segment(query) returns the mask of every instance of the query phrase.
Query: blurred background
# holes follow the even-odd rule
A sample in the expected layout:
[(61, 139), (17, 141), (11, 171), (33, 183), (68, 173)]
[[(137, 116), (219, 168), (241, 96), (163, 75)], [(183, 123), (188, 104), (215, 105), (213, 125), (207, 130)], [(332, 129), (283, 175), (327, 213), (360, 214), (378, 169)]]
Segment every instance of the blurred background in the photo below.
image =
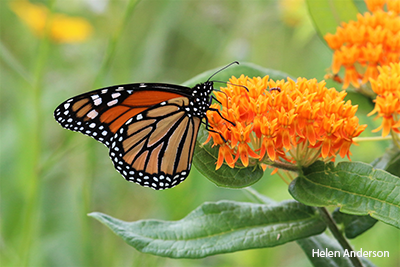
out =
[[(0, 70), (1, 204), (0, 266), (7, 266), (270, 266), (311, 266), (296, 242), (277, 247), (245, 251), (193, 260), (163, 258), (137, 252), (96, 220), (87, 216), (90, 212), (99, 211), (126, 221), (145, 219), (178, 220), (205, 201), (231, 200), (251, 201), (243, 191), (219, 188), (205, 178), (194, 168), (186, 181), (177, 187), (166, 191), (156, 191), (126, 182), (114, 169), (105, 146), (83, 135), (62, 129), (53, 119), (53, 112), (58, 104), (70, 97), (94, 89), (116, 84), (143, 82), (165, 82), (181, 84), (202, 72), (234, 61), (249, 62), (288, 73), (292, 76), (322, 79), (331, 62), (332, 52), (317, 35), (308, 16), (305, 4), (302, 0), (265, 1), (229, 0), (222, 1), (148, 0), (137, 1), (129, 0), (8, 1), (2, 0), (0, 4), (1, 49)], [(370, 258), (377, 266), (395, 266), (400, 264), (399, 230), (378, 222), (373, 229), (351, 241), (356, 250), (390, 251), (390, 258)], [(291, 199), (285, 183), (267, 170), (264, 177), (253, 188), (277, 201)], [(388, 142), (366, 142), (352, 149), (353, 161), (371, 162), (385, 152)], [(380, 124), (365, 115), (372, 110), (372, 102), (351, 93), (348, 98), (360, 105), (358, 113), (362, 123), (370, 124), (362, 136), (372, 136), (371, 130)], [(46, 23), (46, 17), (53, 19), (53, 24)]]

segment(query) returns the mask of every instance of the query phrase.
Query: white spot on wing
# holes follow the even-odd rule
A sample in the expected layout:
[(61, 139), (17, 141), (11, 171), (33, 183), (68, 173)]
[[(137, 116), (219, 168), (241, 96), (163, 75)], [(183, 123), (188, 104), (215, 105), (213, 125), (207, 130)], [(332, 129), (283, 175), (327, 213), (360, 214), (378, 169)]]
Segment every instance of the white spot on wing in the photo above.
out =
[(102, 99), (100, 98), (98, 98), (94, 100), (94, 104), (97, 106), (101, 104), (102, 103)]
[(68, 109), (70, 105), (70, 103), (65, 103), (64, 106), (65, 109)]
[(88, 117), (92, 119), (94, 119), (98, 114), (98, 112), (97, 111), (93, 109), (94, 110), (92, 110), (87, 114), (87, 118)]
[(114, 100), (108, 102), (107, 104), (108, 106), (112, 106), (118, 103), (118, 99), (114, 99)]
[(122, 94), (118, 93), (114, 93), (111, 95), (113, 99), (116, 98), (117, 98)]

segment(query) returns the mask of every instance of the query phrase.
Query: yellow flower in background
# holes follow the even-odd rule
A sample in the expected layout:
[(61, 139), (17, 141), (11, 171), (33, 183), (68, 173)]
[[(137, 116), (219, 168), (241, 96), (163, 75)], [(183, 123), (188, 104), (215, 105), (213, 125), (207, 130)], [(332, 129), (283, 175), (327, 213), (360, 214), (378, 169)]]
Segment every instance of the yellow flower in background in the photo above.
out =
[[(378, 67), (380, 75), (375, 79), (370, 79), (371, 85), (373, 90), (377, 95), (376, 99), (374, 100), (375, 104), (374, 110), (368, 114), (369, 116), (378, 113), (377, 118), (382, 117), (382, 125), (372, 132), (376, 132), (382, 129), (382, 136), (385, 137), (392, 131), (398, 134), (400, 133), (400, 63), (393, 63), (387, 66)], [(393, 134), (393, 138), (400, 139), (400, 136)]]
[(306, 45), (314, 35), (314, 29), (313, 24), (308, 14), (307, 5), (305, 0), (278, 0), (277, 3), (280, 16), (283, 23), (287, 26), (293, 29), (292, 41), (297, 43), (301, 45)]
[(275, 162), (295, 164), (302, 166), (308, 166), (318, 159), (329, 161), (334, 160), (337, 154), (343, 157), (352, 155), (349, 150), (351, 145), (354, 144), (353, 138), (358, 137), (367, 125), (358, 125), (358, 119), (355, 115), (357, 107), (343, 100), (346, 95), (346, 91), (338, 92), (333, 88), (325, 88), (325, 81), (319, 82), (315, 79), (308, 80), (304, 78), (299, 78), (295, 81), (290, 79), (276, 81), (269, 79), (269, 76), (251, 78), (243, 75), (238, 78), (232, 77), (226, 87), (221, 87), (221, 92), (215, 92), (216, 97), (223, 107), (213, 103), (210, 108), (219, 109), (223, 118), (213, 111), (207, 111), (208, 121), (213, 130), (209, 132), (209, 136), (206, 143), (213, 139), (213, 146), (219, 146), (219, 154), (216, 169), (220, 168), (224, 161), (232, 168), (236, 166), (249, 166), (259, 164), (270, 165)]
[(304, 0), (282, 0), (277, 2), (281, 11), (282, 20), (288, 25), (292, 27), (296, 27), (305, 22), (304, 21), (304, 20), (307, 16), (307, 9)]
[[(347, 23), (342, 23), (341, 27), (338, 27), (335, 34), (328, 34), (324, 37), (328, 44), (334, 51), (332, 67), (333, 74), (337, 74), (342, 66), (345, 70), (343, 89), (347, 88), (351, 84), (357, 88), (368, 82), (370, 78), (376, 79), (378, 75), (378, 66), (382, 66), (391, 63), (400, 61), (400, 0), (366, 0), (367, 7), (371, 12), (357, 15), (357, 21), (351, 21)], [(385, 4), (387, 11), (384, 10)]]
[(51, 14), (48, 8), (40, 4), (33, 4), (25, 0), (19, 0), (10, 2), (11, 9), (18, 15), (18, 17), (28, 25), (37, 36), (43, 36), (47, 32), (51, 39), (60, 43), (68, 43), (83, 42), (89, 37), (93, 30), (91, 24), (83, 18), (77, 17), (71, 17), (61, 14)]

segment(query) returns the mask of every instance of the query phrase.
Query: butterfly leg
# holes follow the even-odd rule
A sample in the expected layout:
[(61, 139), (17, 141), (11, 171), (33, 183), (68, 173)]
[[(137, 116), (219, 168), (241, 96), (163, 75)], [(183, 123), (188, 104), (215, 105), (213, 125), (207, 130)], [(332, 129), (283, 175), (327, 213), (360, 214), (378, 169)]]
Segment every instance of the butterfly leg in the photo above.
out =
[(222, 105), (222, 104), (218, 99), (213, 96), (212, 95), (212, 99), (213, 99), (217, 102)]
[(210, 108), (208, 110), (214, 111), (218, 113), (220, 116), (220, 117), (234, 126), (235, 126), (237, 125), (224, 117), (222, 115), (219, 110), (220, 109)]
[(206, 122), (203, 122), (202, 120), (203, 125), (204, 123), (205, 125), (206, 130), (210, 132), (217, 133), (222, 139), (225, 143), (227, 142), (225, 138), (223, 137), (221, 133), (211, 129), (213, 129), (213, 128), (209, 123), (209, 121), (207, 117), (205, 117)]

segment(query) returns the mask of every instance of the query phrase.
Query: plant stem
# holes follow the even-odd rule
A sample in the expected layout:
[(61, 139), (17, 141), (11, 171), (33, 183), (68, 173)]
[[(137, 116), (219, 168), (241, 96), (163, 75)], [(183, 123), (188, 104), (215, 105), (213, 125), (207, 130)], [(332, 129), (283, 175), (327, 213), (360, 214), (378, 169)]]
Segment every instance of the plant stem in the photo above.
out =
[(105, 56), (102, 63), (98, 73), (93, 83), (95, 88), (96, 88), (102, 85), (102, 81), (105, 75), (110, 67), (115, 54), (116, 47), (119, 40), (124, 29), (136, 6), (141, 0), (130, 0), (127, 5), (123, 16), (120, 22), (114, 31), (113, 35), (110, 39), (108, 43), (107, 49), (105, 53)]
[(289, 163), (279, 162), (281, 161), (276, 161), (271, 164), (268, 165), (281, 169), (289, 171), (292, 171), (298, 173), (299, 171), (299, 167), (295, 165)]
[(393, 131), (393, 129), (390, 130), (392, 139), (395, 146), (399, 149), (400, 149), (400, 135)]
[[(37, 236), (40, 223), (39, 208), (40, 187), (41, 179), (39, 165), (41, 157), (42, 143), (43, 113), (42, 105), (41, 105), (43, 85), (42, 84), (50, 47), (48, 36), (49, 27), (51, 18), (46, 19), (45, 33), (40, 42), (35, 62), (33, 82), (33, 86), (29, 96), (32, 106), (32, 120), (30, 126), (30, 132), (29, 147), (25, 148), (26, 150), (30, 151), (30, 163), (21, 168), (26, 168), (29, 178), (25, 185), (27, 189), (25, 199), (26, 206), (23, 215), (22, 229), (24, 229), (24, 234), (21, 240), (20, 253), (21, 251), (21, 258), (19, 264), (23, 266), (27, 266), (31, 264), (32, 248), (34, 243), (38, 238)], [(51, 0), (49, 4), (50, 15), (51, 13), (55, 2)]]
[(359, 137), (353, 138), (353, 141), (358, 142), (375, 141), (379, 141), (390, 140), (393, 138), (390, 135), (386, 137), (379, 136), (367, 137)]
[(34, 78), (32, 76), (24, 67), (13, 55), (1, 41), (0, 42), (0, 58), (2, 58), (7, 66), (9, 67), (22, 77), (29, 85), (33, 86), (34, 82)]
[[(329, 213), (325, 207), (318, 207), (318, 209), (322, 217), (326, 223), (329, 229), (333, 235), (342, 247), (343, 249), (348, 251), (350, 255), (353, 250), (349, 243), (347, 241), (337, 227), (335, 223)], [(363, 266), (358, 257), (356, 255), (353, 257), (349, 257), (350, 260), (355, 267), (363, 267)]]
[[(93, 142), (87, 142), (86, 151), (88, 151), (86, 168), (85, 173), (85, 178), (82, 182), (82, 188), (81, 225), (82, 245), (83, 247), (82, 254), (83, 261), (85, 265), (89, 265), (96, 260), (103, 262), (109, 260), (107, 254), (103, 254), (102, 258), (98, 259), (94, 257), (94, 250), (92, 245), (96, 235), (93, 234), (91, 223), (85, 216), (92, 206), (92, 198), (91, 191), (93, 179), (96, 173), (98, 162), (94, 147)], [(121, 36), (129, 21), (136, 6), (141, 0), (129, 0), (120, 21), (113, 32), (113, 34), (110, 38), (102, 63), (93, 83), (93, 88), (97, 88), (102, 86), (105, 77), (110, 68), (116, 52), (117, 45), (120, 40)], [(105, 265), (109, 265), (106, 262)]]

